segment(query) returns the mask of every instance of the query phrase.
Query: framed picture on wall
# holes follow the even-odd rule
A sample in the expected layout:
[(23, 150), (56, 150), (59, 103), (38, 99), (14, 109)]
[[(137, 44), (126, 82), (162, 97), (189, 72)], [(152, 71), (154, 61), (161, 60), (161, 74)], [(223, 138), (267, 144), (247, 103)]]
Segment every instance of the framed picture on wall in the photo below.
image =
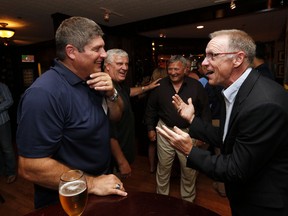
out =
[(284, 64), (278, 64), (277, 69), (276, 77), (279, 78), (283, 78), (284, 76)]
[(284, 62), (285, 54), (284, 56), (284, 51), (279, 51), (278, 54), (278, 61), (280, 62)]

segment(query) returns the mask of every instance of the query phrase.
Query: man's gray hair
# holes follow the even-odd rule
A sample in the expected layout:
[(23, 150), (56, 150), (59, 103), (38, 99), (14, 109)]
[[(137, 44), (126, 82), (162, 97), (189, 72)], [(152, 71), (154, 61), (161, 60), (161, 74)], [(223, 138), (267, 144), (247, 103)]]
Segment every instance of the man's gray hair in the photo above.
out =
[(185, 69), (187, 66), (187, 62), (186, 58), (181, 55), (172, 55), (168, 61), (167, 64), (168, 65), (172, 63), (180, 61)]
[(90, 41), (96, 37), (103, 37), (104, 34), (102, 30), (99, 25), (92, 20), (89, 19), (84, 17), (80, 17), (74, 16), (76, 17), (71, 17), (63, 21), (58, 28), (55, 35), (56, 47), (57, 56), (60, 60), (64, 60), (66, 57), (65, 47), (69, 44), (70, 44), (77, 48), (79, 52), (83, 52), (85, 47)]
[(226, 51), (228, 52), (232, 52), (243, 51), (246, 55), (249, 62), (250, 63), (252, 63), (255, 55), (256, 46), (254, 41), (251, 36), (250, 36), (245, 32), (241, 30), (235, 29), (230, 29), (228, 30), (224, 30), (216, 31), (210, 34), (209, 37), (212, 39), (217, 36), (228, 36), (229, 38), (229, 50)]
[(127, 52), (121, 49), (111, 49), (107, 51), (107, 56), (104, 61), (104, 66), (105, 68), (107, 64), (112, 63), (114, 59), (113, 58), (114, 54), (115, 55), (122, 57), (127, 57), (129, 61), (129, 56)]

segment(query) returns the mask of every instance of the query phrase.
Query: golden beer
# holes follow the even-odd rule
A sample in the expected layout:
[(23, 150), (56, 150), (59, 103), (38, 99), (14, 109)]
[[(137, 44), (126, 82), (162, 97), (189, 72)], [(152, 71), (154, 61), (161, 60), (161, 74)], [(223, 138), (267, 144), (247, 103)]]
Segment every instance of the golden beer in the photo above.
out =
[(81, 215), (85, 208), (87, 200), (87, 191), (86, 182), (82, 180), (75, 180), (77, 181), (68, 182), (62, 185), (59, 189), (59, 195), (61, 204), (66, 213), (70, 216), (72, 216)]

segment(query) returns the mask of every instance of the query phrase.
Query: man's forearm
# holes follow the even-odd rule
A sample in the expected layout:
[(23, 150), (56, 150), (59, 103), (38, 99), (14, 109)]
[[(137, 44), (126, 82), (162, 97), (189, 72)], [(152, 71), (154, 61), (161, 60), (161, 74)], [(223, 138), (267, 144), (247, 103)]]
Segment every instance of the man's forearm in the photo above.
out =
[(121, 164), (122, 161), (126, 160), (126, 159), (122, 151), (118, 141), (116, 139), (112, 138), (110, 139), (111, 147), (112, 155), (113, 155), (118, 165)]
[(70, 167), (66, 166), (55, 160), (48, 157), (44, 158), (27, 158), (19, 156), (19, 162), (18, 171), (19, 175), (28, 180), (34, 183), (42, 186), (48, 188), (52, 189), (57, 190), (58, 188), (60, 177), (62, 173), (71, 169)]

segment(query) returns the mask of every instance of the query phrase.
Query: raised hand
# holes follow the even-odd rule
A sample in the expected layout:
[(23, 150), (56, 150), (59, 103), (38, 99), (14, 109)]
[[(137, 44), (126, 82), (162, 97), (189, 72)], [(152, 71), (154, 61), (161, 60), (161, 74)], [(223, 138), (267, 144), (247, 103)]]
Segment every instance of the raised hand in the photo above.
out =
[(152, 82), (147, 86), (149, 90), (151, 90), (161, 85), (159, 84), (161, 83), (157, 83), (162, 79), (160, 78), (158, 78), (158, 79)]
[(179, 95), (175, 94), (176, 95), (172, 96), (173, 101), (172, 102), (174, 106), (177, 110), (181, 117), (186, 120), (191, 124), (195, 116), (195, 111), (194, 107), (192, 103), (192, 99), (190, 98), (187, 100), (188, 104), (187, 104), (183, 101)]
[(162, 136), (175, 148), (187, 156), (190, 152), (193, 147), (193, 141), (189, 134), (183, 131), (177, 127), (175, 126), (172, 130), (167, 127), (163, 125), (162, 127), (156, 127), (157, 132)]

